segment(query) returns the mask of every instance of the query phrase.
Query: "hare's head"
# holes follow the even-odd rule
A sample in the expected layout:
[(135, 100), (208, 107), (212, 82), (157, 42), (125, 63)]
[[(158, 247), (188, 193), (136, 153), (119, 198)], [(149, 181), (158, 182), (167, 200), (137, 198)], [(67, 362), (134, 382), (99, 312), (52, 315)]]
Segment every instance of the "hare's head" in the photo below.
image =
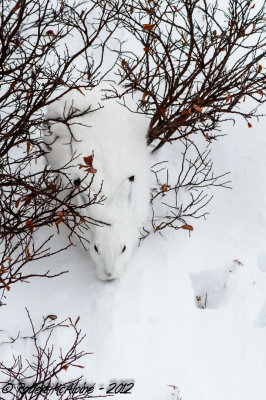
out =
[[(132, 231), (132, 227), (128, 226), (128, 222), (124, 220), (124, 226), (120, 224), (116, 222), (110, 226), (102, 227), (97, 227), (94, 231), (91, 241), (91, 256), (95, 264), (98, 278), (102, 280), (110, 280), (118, 278), (124, 270), (130, 258), (137, 241), (137, 232)], [(123, 224), (122, 220), (121, 224)]]
[(90, 250), (91, 256), (96, 266), (98, 278), (102, 280), (111, 280), (119, 277), (125, 268), (130, 258), (138, 240), (138, 227), (134, 215), (134, 192), (135, 180), (133, 175), (123, 181), (115, 191), (112, 197), (106, 201), (106, 203), (99, 212), (99, 218), (104, 222), (110, 224), (105, 226), (93, 226), (90, 231)]

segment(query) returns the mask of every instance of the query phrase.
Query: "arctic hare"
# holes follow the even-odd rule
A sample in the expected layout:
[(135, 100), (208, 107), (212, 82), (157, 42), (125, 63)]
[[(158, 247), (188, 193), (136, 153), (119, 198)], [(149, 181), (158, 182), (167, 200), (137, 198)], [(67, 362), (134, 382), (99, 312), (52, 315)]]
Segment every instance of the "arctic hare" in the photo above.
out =
[[(51, 152), (47, 155), (48, 161), (54, 168), (59, 168), (69, 161), (74, 152), (78, 157), (74, 163), (84, 164), (83, 158), (93, 154), (93, 166), (97, 171), (94, 176), (91, 191), (98, 192), (102, 184), (102, 194), (107, 197), (103, 205), (95, 205), (87, 207), (86, 211), (87, 215), (111, 225), (103, 227), (91, 225), (88, 235), (91, 256), (96, 266), (98, 277), (102, 280), (110, 280), (119, 277), (126, 266), (138, 241), (139, 231), (147, 216), (149, 205), (149, 157), (146, 144), (146, 132), (147, 122), (142, 116), (134, 114), (121, 105), (115, 100), (102, 100), (103, 93), (99, 88), (95, 88), (90, 91), (84, 91), (84, 96), (74, 89), (48, 108), (46, 116), (47, 120), (51, 120), (61, 118), (76, 109), (80, 112), (90, 106), (93, 111), (85, 115), (71, 118), (71, 129), (76, 139), (70, 146), (70, 133), (66, 126), (59, 122), (51, 124), (50, 133), (52, 137), (48, 137), (47, 142), (53, 142)], [(85, 174), (83, 170), (76, 167), (68, 169), (75, 184), (84, 178)], [(92, 176), (88, 176), (82, 183), (83, 187), (89, 184)], [(81, 203), (83, 194), (80, 198)]]

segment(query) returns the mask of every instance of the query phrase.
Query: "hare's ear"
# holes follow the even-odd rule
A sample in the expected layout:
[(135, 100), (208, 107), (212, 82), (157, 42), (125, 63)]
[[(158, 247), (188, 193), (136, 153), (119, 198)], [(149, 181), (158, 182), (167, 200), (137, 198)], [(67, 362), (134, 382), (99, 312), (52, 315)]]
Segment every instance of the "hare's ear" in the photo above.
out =
[(115, 192), (112, 198), (112, 202), (114, 205), (122, 210), (128, 210), (132, 204), (134, 188), (135, 184), (135, 176), (132, 175), (124, 180), (122, 182), (118, 187)]

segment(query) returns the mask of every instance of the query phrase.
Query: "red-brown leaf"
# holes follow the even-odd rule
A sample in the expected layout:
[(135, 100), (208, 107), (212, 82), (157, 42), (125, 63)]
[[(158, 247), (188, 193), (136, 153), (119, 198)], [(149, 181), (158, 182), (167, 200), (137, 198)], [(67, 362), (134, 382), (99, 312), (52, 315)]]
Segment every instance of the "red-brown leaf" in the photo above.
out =
[(8, 291), (10, 290), (10, 286), (1, 278), (0, 277), (0, 281), (5, 287)]
[(194, 230), (193, 226), (186, 224), (180, 227), (183, 228), (181, 229), (192, 231)]
[(90, 168), (86, 168), (85, 171), (89, 173), (95, 174), (97, 171), (98, 170), (92, 167), (88, 167)]
[(183, 110), (181, 113), (181, 115), (190, 115), (191, 113), (191, 111), (189, 110)]
[(85, 163), (85, 164), (91, 167), (92, 167), (93, 160), (93, 156), (91, 154), (90, 156), (84, 157), (83, 159)]
[(147, 100), (145, 98), (147, 97), (147, 93), (143, 93), (142, 100), (142, 102), (147, 102)]
[(31, 236), (33, 233), (34, 229), (34, 225), (30, 220), (26, 220), (26, 224), (25, 222), (27, 228), (29, 229)]
[(144, 24), (142, 25), (143, 29), (143, 30), (150, 31), (152, 30), (155, 25), (156, 24)]
[(48, 30), (46, 33), (46, 35), (51, 36), (51, 37), (55, 36), (54, 32), (52, 31), (54, 30)]
[(6, 273), (7, 271), (7, 269), (3, 266), (5, 265), (1, 264), (1, 273)]
[(31, 260), (30, 252), (28, 246), (26, 246), (26, 248), (27, 260)]
[(232, 260), (237, 264), (241, 266), (243, 266), (243, 263), (237, 259)]
[(262, 70), (262, 66), (260, 64), (258, 67), (258, 72), (259, 74)]
[(21, 198), (18, 198), (15, 203), (15, 207), (18, 208), (19, 204), (20, 204)]
[(231, 95), (229, 92), (226, 97), (226, 102), (227, 102), (231, 99)]
[(81, 89), (77, 87), (76, 89), (84, 96), (85, 96), (85, 95)]
[(47, 315), (45, 319), (56, 320), (57, 318), (57, 316), (52, 314), (51, 315)]
[(166, 192), (168, 190), (167, 185), (168, 184), (163, 184), (160, 189), (162, 190), (160, 191)]
[(199, 106), (198, 105), (194, 105), (193, 108), (197, 111), (201, 113), (202, 113), (202, 108)]
[(61, 223), (63, 219), (63, 215), (59, 215), (58, 220), (57, 218), (56, 224), (57, 226)]

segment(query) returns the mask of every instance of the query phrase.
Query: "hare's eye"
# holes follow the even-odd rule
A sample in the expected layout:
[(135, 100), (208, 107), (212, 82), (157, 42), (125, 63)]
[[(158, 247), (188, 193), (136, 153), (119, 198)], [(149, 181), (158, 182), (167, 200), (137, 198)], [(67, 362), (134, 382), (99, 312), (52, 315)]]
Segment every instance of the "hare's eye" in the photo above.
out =
[(97, 253), (99, 253), (98, 249), (96, 245), (94, 245), (94, 248)]
[(74, 183), (74, 186), (79, 186), (80, 182), (81, 182), (80, 178), (76, 178), (78, 179), (75, 179), (73, 183)]
[(124, 253), (126, 249), (126, 245), (125, 244), (121, 252), (122, 253)]

